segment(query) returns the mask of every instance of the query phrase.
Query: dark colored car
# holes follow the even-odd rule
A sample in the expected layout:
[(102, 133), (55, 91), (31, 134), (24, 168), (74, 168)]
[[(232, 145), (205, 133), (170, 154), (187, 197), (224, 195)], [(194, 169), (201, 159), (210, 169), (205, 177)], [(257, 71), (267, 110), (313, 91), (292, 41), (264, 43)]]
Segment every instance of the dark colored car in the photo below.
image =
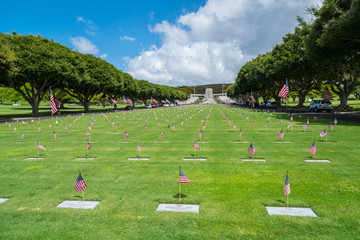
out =
[(130, 106), (127, 106), (123, 109), (126, 110), (134, 110), (134, 107), (129, 105)]

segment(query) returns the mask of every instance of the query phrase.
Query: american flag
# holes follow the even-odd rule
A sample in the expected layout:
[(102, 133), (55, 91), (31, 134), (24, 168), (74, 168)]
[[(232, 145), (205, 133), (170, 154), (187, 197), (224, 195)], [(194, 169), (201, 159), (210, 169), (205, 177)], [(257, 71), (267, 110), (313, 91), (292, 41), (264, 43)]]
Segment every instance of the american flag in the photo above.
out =
[(160, 139), (163, 135), (163, 132), (161, 130), (160, 133)]
[(309, 151), (311, 154), (316, 155), (316, 146), (315, 141), (314, 141)]
[(240, 138), (242, 135), (242, 129), (241, 128), (238, 134)]
[(144, 130), (147, 130), (148, 128), (146, 124), (144, 127)]
[(285, 196), (290, 194), (290, 186), (288, 173), (286, 176), (285, 183), (283, 191), (283, 193)]
[(53, 131), (53, 138), (56, 139), (56, 133), (57, 132)]
[(291, 121), (293, 121), (293, 117), (291, 115), (290, 120)]
[(74, 188), (78, 193), (78, 191), (82, 191), (86, 189), (87, 187), (82, 177), (80, 171), (79, 174), (77, 178), (76, 182), (74, 186)]
[(92, 129), (92, 128), (89, 124), (88, 128), (90, 132)]
[(254, 156), (255, 152), (255, 150), (252, 142), (247, 151), (253, 156)]
[(286, 99), (287, 100), (289, 92), (288, 81), (286, 80), (285, 84), (283, 86), (278, 95), (278, 97), (282, 97)]
[(46, 151), (46, 150), (38, 141), (38, 149), (41, 149)]
[(199, 138), (203, 137), (202, 136), (202, 130), (200, 130), (198, 134)]
[(112, 104), (114, 105), (117, 104), (117, 101), (109, 97), (108, 96), (108, 101)]
[(303, 126), (304, 131), (307, 127), (307, 124), (305, 122), (303, 125)]
[(172, 131), (173, 130), (175, 129), (174, 122), (171, 127)]
[(87, 142), (87, 149), (90, 150), (92, 148), (89, 142)]
[(24, 135), (21, 131), (21, 139), (23, 140), (24, 139)]
[(236, 123), (234, 123), (233, 126), (234, 130), (236, 127)]
[(286, 127), (288, 128), (292, 127), (292, 122)]
[(336, 125), (338, 123), (336, 118), (335, 117), (334, 124)]
[(283, 128), (282, 130), (281, 128), (280, 134), (279, 132), (278, 137), (280, 137), (282, 140), (284, 136)]
[(324, 130), (320, 133), (320, 137), (324, 137), (327, 136), (327, 130), (326, 129)]
[(180, 169), (179, 179), (179, 183), (187, 183), (191, 184), (188, 180), (180, 168), (179, 171)]
[(333, 126), (331, 122), (330, 123), (328, 127), (329, 129), (333, 129)]
[(172, 103), (167, 99), (165, 99), (165, 102), (169, 104)]
[(15, 125), (14, 127), (14, 131), (15, 133), (17, 129)]
[(181, 120), (180, 124), (183, 125), (183, 120)]
[(90, 136), (90, 132), (89, 130), (86, 134), (86, 136)]
[(126, 103), (133, 105), (132, 101), (125, 96), (123, 96), (124, 101), (123, 99), (123, 101)]
[(140, 141), (137, 147), (137, 150), (140, 154), (141, 152), (141, 148)]
[(199, 146), (196, 141), (194, 141), (193, 146), (195, 148), (199, 150), (200, 150)]
[(128, 135), (127, 131), (125, 131), (124, 136), (126, 138), (128, 138)]
[(57, 109), (56, 104), (54, 100), (53, 93), (52, 95), (51, 87), (49, 88), (50, 90), (50, 95), (51, 107), (51, 111), (53, 115), (55, 112), (57, 112)]
[(332, 95), (328, 88), (326, 87), (322, 96), (323, 99), (332, 100)]
[(243, 101), (242, 97), (239, 97), (239, 102), (240, 100), (241, 104), (244, 104), (244, 99)]
[(152, 103), (157, 104), (158, 103), (155, 99), (151, 97), (150, 99)]

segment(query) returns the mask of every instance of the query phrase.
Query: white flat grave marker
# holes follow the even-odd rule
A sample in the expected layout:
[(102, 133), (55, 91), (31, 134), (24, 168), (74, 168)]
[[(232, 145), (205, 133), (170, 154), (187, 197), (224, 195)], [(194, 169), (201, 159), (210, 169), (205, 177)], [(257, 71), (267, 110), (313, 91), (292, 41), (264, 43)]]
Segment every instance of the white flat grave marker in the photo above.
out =
[(93, 209), (101, 202), (97, 201), (76, 201), (66, 200), (57, 206), (57, 207), (62, 208), (66, 208), (83, 209)]
[(168, 141), (155, 141), (155, 143), (171, 143)]
[(8, 200), (10, 199), (4, 198), (0, 198), (0, 204)]
[(317, 216), (313, 211), (311, 208), (303, 208), (285, 207), (266, 207), (267, 211), (268, 211), (269, 215), (277, 215), (296, 216), (304, 216), (313, 217), (317, 217)]
[(148, 160), (151, 158), (128, 158), (128, 160)]
[(293, 142), (285, 141), (277, 141), (274, 143), (291, 143)]
[(233, 141), (233, 143), (250, 143), (247, 141)]
[(264, 162), (267, 160), (263, 159), (243, 159), (241, 160), (245, 162), (250, 161), (260, 162)]
[(176, 212), (188, 212), (199, 213), (199, 205), (193, 204), (159, 204), (159, 205), (156, 211)]
[(329, 160), (303, 160), (306, 162), (332, 162)]
[(204, 158), (185, 158), (182, 160), (187, 161), (205, 161), (208, 159)]
[(40, 157), (38, 158), (26, 158), (26, 160), (36, 160), (45, 159)]
[(85, 158), (80, 157), (78, 158), (74, 158), (77, 160), (94, 160), (97, 158), (90, 158), (92, 157), (88, 158), (85, 157)]

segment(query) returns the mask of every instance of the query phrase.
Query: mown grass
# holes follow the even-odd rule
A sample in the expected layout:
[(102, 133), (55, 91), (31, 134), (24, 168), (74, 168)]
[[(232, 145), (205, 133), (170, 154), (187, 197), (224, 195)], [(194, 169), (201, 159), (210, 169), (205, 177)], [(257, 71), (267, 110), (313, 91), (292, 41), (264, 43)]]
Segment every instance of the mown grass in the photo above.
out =
[[(310, 123), (305, 133), (301, 127), (308, 117), (294, 115), (293, 128), (288, 128), (291, 116), (283, 113), (281, 117), (284, 122), (281, 126), (279, 113), (258, 112), (215, 105), (206, 121), (202, 139), (196, 156), (208, 158), (205, 162), (183, 161), (183, 157), (191, 157), (194, 153), (192, 145), (203, 125), (200, 121), (205, 118), (212, 106), (200, 106), (99, 114), (94, 115), (95, 123), (92, 127), (90, 156), (97, 159), (81, 161), (74, 158), (85, 156), (88, 125), (93, 116), (63, 118), (44, 120), (40, 122), (41, 130), (39, 134), (36, 120), (32, 126), (18, 122), (0, 126), (0, 177), (0, 197), (11, 199), (0, 205), (0, 239), (207, 239), (355, 239), (360, 229), (359, 188), (359, 125), (340, 121), (328, 134), (328, 143), (322, 142), (319, 133), (329, 125), (330, 120), (309, 118)], [(290, 207), (311, 207), (319, 218), (304, 217), (269, 216), (264, 206), (286, 206), (286, 198), (282, 193), (286, 170), (290, 171)], [(179, 164), (191, 184), (182, 184), (182, 203), (200, 204), (200, 213), (176, 213), (155, 211), (159, 203), (178, 203), (178, 172)], [(94, 210), (59, 209), (55, 207), (65, 200), (81, 200), (82, 196), (73, 189), (79, 168), (88, 187), (85, 193), (85, 199), (102, 201)], [(251, 158), (247, 150), (249, 143), (232, 143), (239, 140), (238, 132), (242, 128), (242, 141), (253, 142), (256, 151), (255, 158), (265, 158), (267, 162), (242, 162), (241, 158)], [(315, 138), (317, 145), (317, 159), (330, 159), (332, 163), (305, 163), (304, 159), (313, 158), (308, 151)], [(37, 154), (36, 145), (38, 140), (48, 150), (40, 152), (44, 160), (24, 160)], [(137, 145), (140, 140), (142, 147), (141, 157), (150, 157), (150, 161), (128, 161), (128, 157), (138, 157)], [(277, 136), (282, 127), (285, 133), (285, 140), (292, 143), (275, 143), (280, 140)], [(122, 143), (124, 130), (129, 133), (128, 143)], [(57, 142), (53, 142), (53, 129), (57, 134)], [(24, 133), (24, 143), (20, 143), (20, 132)], [(163, 139), (159, 138), (160, 130), (164, 132)], [(173, 132), (170, 127), (173, 122), (176, 126)], [(64, 124), (68, 129), (65, 135), (63, 128)], [(163, 140), (171, 143), (154, 143)], [(148, 131), (143, 130), (144, 125), (148, 125)], [(227, 121), (220, 110), (228, 116)], [(17, 128), (15, 135), (13, 130), (14, 124)]]

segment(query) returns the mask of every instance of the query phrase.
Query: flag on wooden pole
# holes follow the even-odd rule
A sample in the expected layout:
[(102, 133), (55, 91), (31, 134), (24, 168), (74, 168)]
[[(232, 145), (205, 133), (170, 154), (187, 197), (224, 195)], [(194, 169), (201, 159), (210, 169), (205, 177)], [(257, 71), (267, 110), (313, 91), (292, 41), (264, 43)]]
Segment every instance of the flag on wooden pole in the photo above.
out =
[(278, 97), (282, 97), (286, 99), (287, 100), (289, 92), (288, 81), (286, 80), (285, 84), (283, 86), (280, 91), (278, 95)]
[(75, 185), (74, 183), (74, 188), (78, 193), (78, 191), (82, 191), (86, 189), (87, 187), (83, 179), (80, 171), (79, 170), (79, 174), (78, 176)]
[(200, 150), (199, 146), (196, 141), (194, 141), (193, 146), (195, 148), (199, 150)]
[(46, 150), (38, 141), (38, 147), (36, 148), (43, 150), (47, 151)]
[(290, 186), (288, 173), (287, 173), (285, 181), (284, 189), (283, 190), (283, 194), (285, 195), (289, 195), (290, 193)]
[(56, 104), (54, 100), (53, 93), (52, 95), (51, 87), (49, 87), (50, 93), (51, 108), (52, 116), (56, 111), (57, 113), (57, 109)]
[(87, 144), (87, 150), (90, 150), (92, 147), (88, 141)]
[(325, 129), (320, 133), (320, 137), (324, 137), (327, 136), (327, 130)]
[(282, 128), (280, 132), (278, 135), (279, 138), (283, 139), (284, 137), (284, 133)]
[(255, 153), (255, 150), (253, 144), (252, 142), (247, 151), (253, 156), (251, 157), (253, 157)]
[(184, 174), (181, 169), (178, 170), (180, 171), (179, 178), (179, 183), (187, 183), (191, 184), (188, 180)]
[(309, 152), (315, 156), (316, 154), (316, 148), (315, 139), (310, 149), (309, 148)]
[(137, 148), (137, 150), (140, 154), (141, 152), (141, 145), (139, 141)]

